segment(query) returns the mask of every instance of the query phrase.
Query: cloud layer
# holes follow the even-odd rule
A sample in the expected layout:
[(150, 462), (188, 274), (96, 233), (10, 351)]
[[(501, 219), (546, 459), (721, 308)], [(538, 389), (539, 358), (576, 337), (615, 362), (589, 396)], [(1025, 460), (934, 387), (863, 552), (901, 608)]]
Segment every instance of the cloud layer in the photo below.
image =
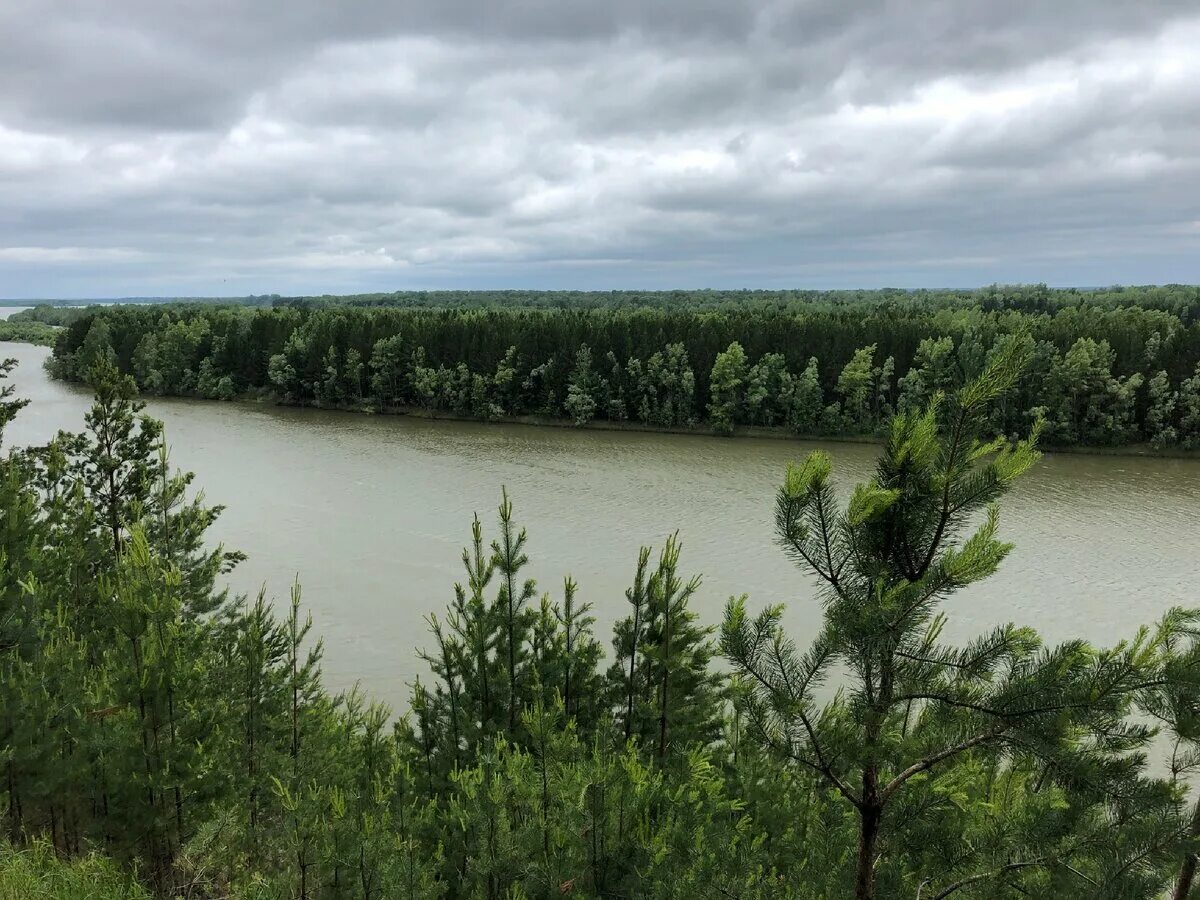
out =
[(8, 0), (0, 15), (0, 297), (351, 291), (452, 286), (619, 287), (955, 285), (1024, 280), (1082, 284), (1200, 280), (1200, 13), (1192, 0), (1130, 3), (1121, 0), (921, 0), (759, 0), (399, 2), (113, 0), (104, 4)]

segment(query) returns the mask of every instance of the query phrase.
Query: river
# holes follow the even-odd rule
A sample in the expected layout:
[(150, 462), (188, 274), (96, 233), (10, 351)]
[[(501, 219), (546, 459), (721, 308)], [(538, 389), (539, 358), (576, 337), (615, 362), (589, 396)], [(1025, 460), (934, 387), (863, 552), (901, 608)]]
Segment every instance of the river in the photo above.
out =
[[(250, 557), (228, 579), (234, 592), (255, 592), (265, 584), (269, 595), (284, 601), (296, 575), (326, 650), (326, 682), (339, 689), (360, 680), (373, 696), (403, 707), (407, 682), (422, 670), (414, 649), (426, 643), (424, 616), (450, 601), (473, 511), (492, 529), (502, 484), (509, 488), (519, 521), (528, 527), (530, 570), (542, 589), (558, 596), (565, 573), (579, 581), (581, 599), (594, 603), (600, 637), (608, 648), (611, 622), (625, 613), (624, 589), (631, 578), (640, 544), (659, 545), (676, 528), (683, 545), (683, 570), (705, 576), (694, 607), (705, 622), (717, 624), (727, 597), (748, 592), (752, 607), (786, 602), (788, 627), (802, 645), (821, 620), (815, 587), (772, 542), (773, 498), (787, 465), (818, 445), (799, 441), (595, 431), (439, 421), (283, 408), (262, 404), (151, 399), (148, 411), (165, 421), (174, 465), (193, 471), (209, 502), (228, 506), (211, 534)], [(960, 640), (1004, 621), (1033, 625), (1052, 641), (1078, 636), (1107, 644), (1127, 636), (1174, 604), (1200, 604), (1200, 460), (1048, 454), (1002, 503), (1001, 532), (1016, 548), (995, 577), (950, 599), (946, 637)], [(83, 389), (49, 380), (42, 368), (47, 349), (6, 343), (0, 353), (20, 360), (13, 382), (32, 402), (5, 433), (7, 445), (43, 442), (59, 429), (79, 430), (90, 398)], [(831, 443), (839, 485), (867, 478), (878, 448), (861, 444)]]

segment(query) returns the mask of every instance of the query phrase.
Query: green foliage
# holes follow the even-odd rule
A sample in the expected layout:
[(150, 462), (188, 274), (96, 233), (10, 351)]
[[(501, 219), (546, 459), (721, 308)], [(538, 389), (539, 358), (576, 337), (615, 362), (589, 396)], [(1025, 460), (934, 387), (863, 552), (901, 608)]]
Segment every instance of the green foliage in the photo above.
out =
[[(748, 370), (745, 352), (739, 343), (735, 342), (716, 357), (710, 377), (711, 400), (709, 406), (709, 421), (719, 434), (731, 434), (735, 424), (741, 417), (745, 399)], [(761, 380), (766, 373), (760, 373)]]
[(1182, 383), (1179, 393), (1180, 419), (1180, 441), (1186, 448), (1200, 448), (1200, 363), (1198, 363), (1194, 374)]
[(787, 423), (796, 400), (796, 381), (788, 370), (786, 359), (781, 353), (769, 353), (764, 355), (748, 371), (745, 398), (746, 409), (745, 418), (752, 424), (772, 427)]
[[(1040, 894), (1055, 884), (1072, 895), (1110, 874), (1106, 852), (1094, 856), (1088, 842), (1128, 807), (1112, 798), (1134, 792), (1156, 840), (1178, 849), (1179, 827), (1172, 792), (1147, 788), (1142, 764), (1152, 731), (1132, 719), (1149, 684), (1160, 683), (1145, 637), (1103, 652), (1077, 641), (1046, 649), (1029, 629), (1003, 626), (959, 648), (942, 642), (942, 601), (993, 573), (1012, 548), (999, 540), (995, 500), (1037, 460), (1036, 436), (1013, 444), (987, 438), (988, 407), (1013, 386), (1025, 361), (1017, 344), (991, 360), (983, 374), (947, 398), (936, 392), (923, 410), (911, 409), (895, 418), (874, 479), (857, 487), (843, 511), (831, 486), (832, 461), (819, 452), (789, 471), (777, 502), (776, 525), (780, 542), (800, 566), (821, 583), (826, 625), (802, 652), (781, 628), (779, 607), (750, 616), (744, 598), (729, 603), (722, 634), (722, 648), (739, 675), (738, 702), (750, 732), (765, 751), (817, 779), (857, 825), (857, 853), (847, 884), (856, 898), (903, 895), (913, 878), (938, 897), (975, 885)], [(1013, 810), (993, 819), (995, 800), (954, 826), (982, 784), (1009, 804), (1013, 789), (1024, 798), (1034, 778), (1040, 790)], [(838, 671), (845, 672), (843, 689), (829, 701), (818, 692)], [(1159, 816), (1169, 823), (1164, 831), (1153, 829)]]
[(10, 319), (0, 321), (0, 341), (20, 342), (53, 347), (56, 341), (59, 329), (36, 321)]
[(86, 307), (55, 306), (44, 304), (39, 305), (12, 313), (6, 321), (13, 322), (36, 323), (60, 327), (71, 324), (92, 312)]
[(700, 586), (699, 576), (684, 581), (678, 570), (681, 548), (675, 535), (668, 539), (652, 572), (648, 567), (652, 548), (642, 548), (633, 585), (625, 592), (634, 614), (616, 624), (614, 642), (615, 660), (608, 677), (617, 702), (623, 736), (653, 750), (660, 763), (689, 747), (706, 747), (717, 740), (720, 728), (722, 692), (721, 680), (708, 669), (715, 650), (709, 638), (712, 630), (700, 627), (688, 604)]
[(636, 360), (631, 360), (627, 369), (631, 382), (631, 392), (639, 418), (645, 422), (662, 427), (675, 427), (691, 424), (694, 420), (694, 406), (696, 389), (695, 376), (690, 364), (686, 347), (681, 343), (672, 343), (663, 350), (651, 354), (644, 367), (634, 365)]
[(1178, 432), (1174, 424), (1176, 408), (1178, 404), (1178, 392), (1173, 390), (1166, 372), (1160, 370), (1150, 381), (1148, 387), (1148, 398), (1149, 408), (1146, 415), (1146, 430), (1155, 449), (1160, 449), (1174, 445), (1178, 440)]
[(564, 406), (565, 411), (577, 425), (587, 424), (595, 415), (597, 407), (597, 398), (600, 388), (599, 380), (593, 370), (591, 349), (584, 343), (575, 354), (575, 365), (571, 374)]
[(398, 406), (404, 398), (404, 343), (402, 337), (399, 335), (379, 340), (372, 349), (370, 360), (371, 384), (372, 393), (380, 409)]
[[(5, 383), (0, 385), (0, 444), (2, 444), (4, 428), (28, 404), (29, 400), (17, 399), (11, 399), (16, 389), (11, 385)], [(0, 360), (0, 382), (6, 381), (17, 364), (15, 359)]]
[(868, 427), (871, 417), (871, 401), (876, 392), (876, 381), (873, 361), (876, 351), (875, 344), (857, 350), (838, 376), (837, 391), (842, 399), (842, 417), (848, 430), (862, 430)]
[(924, 408), (936, 393), (952, 391), (959, 380), (954, 358), (954, 341), (949, 336), (935, 339), (927, 338), (922, 340), (918, 347), (911, 367), (906, 375), (900, 379), (900, 396), (899, 407), (902, 412)]
[[(994, 572), (1011, 550), (999, 537), (996, 502), (1037, 460), (1038, 421), (1023, 441), (994, 437), (1043, 354), (1034, 340), (960, 343), (955, 366), (978, 375), (917, 405), (913, 380), (870, 480), (845, 494), (834, 488), (832, 458), (817, 452), (787, 471), (776, 505), (780, 544), (822, 588), (825, 622), (803, 650), (782, 628), (779, 608), (751, 615), (747, 597), (730, 600), (719, 642), (730, 666), (715, 665), (713, 633), (691, 609), (702, 582), (683, 573), (678, 537), (639, 552), (607, 669), (586, 589), (568, 575), (549, 593), (527, 578), (536, 535), (521, 528), (505, 491), (490, 535), (476, 516), (462, 555), (463, 574), (420, 655), (429, 667), (399, 718), (355, 690), (334, 696), (321, 685), (321, 651), (294, 585), (290, 605), (226, 595), (218, 578), (241, 557), (212, 544), (208, 533), (219, 512), (191, 495), (191, 476), (171, 471), (160, 424), (144, 415), (132, 382), (98, 346), (89, 366), (97, 395), (84, 433), (0, 456), (0, 828), (0, 897), (227, 897), (247, 900), (520, 897), (1117, 897), (1187, 896), (1196, 878), (1200, 812), (1189, 785), (1200, 764), (1200, 613), (1183, 609), (1107, 650), (1076, 641), (1047, 648), (1031, 630), (1008, 624), (959, 646), (944, 641), (945, 602)], [(370, 378), (394, 400), (416, 396), (413, 370), (422, 370), (431, 409), (547, 400), (557, 366), (529, 369), (510, 343), (482, 394), (476, 373), (397, 340), (370, 357)], [(601, 409), (632, 401), (674, 421), (695, 414), (684, 346), (648, 358), (576, 354), (571, 383)], [(790, 384), (779, 353), (751, 365), (732, 351), (713, 399), (794, 423), (814, 421), (823, 404), (815, 359)], [(289, 389), (352, 404), (366, 370), (354, 347), (286, 339), (289, 349), (259, 363)], [(890, 406), (894, 372), (862, 352), (835, 412)], [(1155, 728), (1170, 738), (1164, 777), (1150, 764)], [(1186, 390), (1173, 426), (1190, 434)], [(4, 422), (20, 410), (3, 392)]]
[(1135, 430), (1134, 414), (1136, 397), (1144, 379), (1140, 371), (1122, 379), (1111, 374), (1116, 354), (1107, 341), (1096, 341), (1090, 338), (1080, 338), (1050, 370), (1048, 396), (1052, 402), (1042, 410), (1047, 420), (1047, 434), (1050, 439), (1061, 443), (1120, 444), (1130, 440)]
[(787, 411), (787, 423), (790, 429), (799, 434), (812, 434), (817, 432), (820, 427), (822, 413), (824, 408), (822, 387), (819, 379), (818, 360), (813, 357), (808, 360), (806, 368), (796, 378)]
[(149, 894), (127, 874), (122, 872), (110, 860), (98, 855), (88, 855), (68, 862), (58, 858), (46, 843), (38, 841), (19, 851), (7, 845), (0, 847), (0, 900), (149, 900)]
[(1040, 415), (1047, 420), (1046, 440), (1057, 445), (1170, 444), (1168, 431), (1160, 437), (1146, 385), (1165, 372), (1158, 394), (1181, 393), (1200, 360), (1200, 302), (1192, 288), (1097, 292), (1050, 291), (1040, 287), (961, 292), (735, 293), (592, 295), (507, 292), (404, 294), (365, 298), (289, 300), (270, 306), (221, 307), (212, 304), (92, 308), (63, 319), (50, 368), (61, 377), (84, 381), (97, 354), (110, 356), (144, 391), (224, 399), (268, 392), (284, 403), (397, 411), (412, 408), (486, 420), (511, 416), (549, 417), (583, 424), (598, 419), (680, 429), (703, 423), (722, 434), (746, 425), (787, 428), (798, 434), (881, 435), (895, 410), (921, 409), (938, 390), (949, 394), (980, 374), (990, 358), (1016, 340), (1029, 349), (1030, 365), (990, 414), (998, 431), (1020, 434)]

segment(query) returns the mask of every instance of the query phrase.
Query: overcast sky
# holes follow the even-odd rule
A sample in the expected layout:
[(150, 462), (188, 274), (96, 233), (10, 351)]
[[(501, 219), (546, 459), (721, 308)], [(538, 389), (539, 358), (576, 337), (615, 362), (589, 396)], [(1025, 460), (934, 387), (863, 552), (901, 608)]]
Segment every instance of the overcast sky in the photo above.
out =
[(487, 0), (335, 0), (74, 0), (1, 0), (0, 5), (0, 297), (342, 292), (438, 287), (803, 287), (975, 285), (1011, 281), (1082, 284), (1200, 282), (1200, 5), (1194, 0)]

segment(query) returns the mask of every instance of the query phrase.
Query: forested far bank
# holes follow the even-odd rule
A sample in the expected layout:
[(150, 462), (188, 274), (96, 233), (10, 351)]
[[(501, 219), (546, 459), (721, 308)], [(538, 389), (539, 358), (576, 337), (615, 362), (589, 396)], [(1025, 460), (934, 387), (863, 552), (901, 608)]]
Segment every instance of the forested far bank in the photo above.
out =
[(311, 308), (347, 307), (382, 307), (444, 309), (512, 308), (541, 309), (635, 308), (682, 309), (762, 308), (804, 312), (815, 308), (912, 307), (925, 310), (952, 309), (1012, 310), (1028, 313), (1054, 312), (1071, 307), (1113, 308), (1133, 306), (1170, 312), (1187, 324), (1200, 320), (1200, 285), (1173, 284), (1096, 287), (1050, 287), (1045, 284), (995, 284), (979, 288), (863, 289), (714, 289), (606, 290), (466, 289), (408, 290), (368, 293), (282, 296), (277, 294), (218, 297), (179, 297), (9, 301), (45, 310), (77, 308), (92, 305), (173, 305), (192, 304)]
[[(1200, 815), (1190, 784), (1199, 764), (1200, 612), (1174, 608), (1155, 624), (1106, 649), (1076, 639), (1050, 647), (1030, 628), (1004, 624), (959, 645), (944, 639), (945, 600), (993, 575), (1013, 548), (999, 538), (998, 501), (1037, 462), (1041, 420), (1015, 442), (992, 438), (992, 415), (1030, 361), (1028, 346), (1014, 342), (992, 355), (979, 379), (892, 418), (874, 476), (843, 496), (832, 489), (833, 459), (819, 450), (783, 472), (774, 505), (775, 537), (802, 579), (818, 582), (824, 619), (809, 633), (788, 634), (779, 608), (731, 597), (720, 624), (702, 622), (692, 605), (703, 582), (668, 523), (656, 547), (631, 548), (623, 615), (604, 637), (572, 576), (541, 585), (530, 578), (529, 535), (504, 488), (495, 512), (463, 523), (460, 575), (442, 612), (430, 615), (407, 715), (397, 720), (358, 689), (335, 695), (323, 683), (321, 646), (294, 585), (289, 604), (227, 594), (220, 577), (244, 559), (208, 538), (221, 509), (206, 507), (187, 475), (171, 469), (161, 423), (145, 415), (132, 380), (101, 353), (87, 375), (96, 395), (82, 431), (0, 456), (0, 893), (42, 887), (55, 900), (88, 885), (97, 900), (153, 896), (201, 900), (610, 897), (838, 898), (1096, 896), (1151, 900), (1172, 887), (1184, 899), (1193, 887)], [(0, 382), (0, 435), (24, 405)]]
[(1144, 443), (1160, 449), (1200, 447), (1200, 326), (1188, 288), (1173, 295), (1106, 293), (1104, 301), (1071, 303), (1052, 293), (953, 295), (920, 303), (907, 296), (774, 301), (759, 300), (664, 307), (632, 306), (439, 308), (310, 304), (259, 308), (206, 306), (110, 307), (71, 316), (55, 346), (52, 372), (79, 381), (98, 354), (107, 354), (149, 394), (229, 399), (248, 395), (273, 397), (284, 403), (335, 408), (414, 409), (482, 419), (531, 416), (575, 422), (629, 422), (664, 428), (703, 426), (727, 434), (748, 426), (780, 428), (805, 436), (879, 436), (894, 413), (920, 408), (938, 392), (952, 391), (981, 374), (988, 361), (1018, 343), (1031, 362), (991, 415), (996, 432), (1013, 436), (1043, 418), (1047, 445), (1109, 447)]

